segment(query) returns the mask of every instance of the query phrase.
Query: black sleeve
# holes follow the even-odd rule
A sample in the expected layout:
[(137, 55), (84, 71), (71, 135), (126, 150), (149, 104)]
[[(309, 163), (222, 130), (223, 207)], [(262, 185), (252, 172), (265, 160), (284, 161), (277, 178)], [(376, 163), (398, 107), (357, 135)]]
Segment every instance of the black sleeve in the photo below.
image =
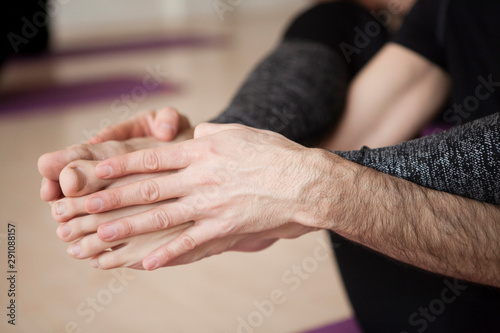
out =
[(418, 53), (443, 68), (445, 68), (445, 62), (443, 41), (444, 35), (444, 27), (448, 1), (446, 0), (419, 0), (407, 16), (401, 28), (394, 36), (392, 41), (408, 48)]
[(342, 53), (342, 42), (354, 43), (356, 27), (364, 27), (367, 22), (379, 24), (366, 10), (351, 2), (339, 1), (315, 6), (298, 16), (287, 29), (283, 41), (265, 58), (254, 69), (240, 88), (228, 107), (211, 122), (224, 123), (238, 123), (257, 128), (270, 130), (281, 134), (294, 141), (307, 145), (313, 143), (335, 125), (343, 112), (348, 85), (353, 76), (378, 50), (387, 40), (388, 36), (381, 26), (379, 34), (370, 41), (369, 45), (351, 54)]
[(387, 174), (408, 180), (414, 183), (430, 188), (493, 204), (500, 204), (500, 111), (492, 115), (485, 117), (434, 135), (410, 141), (394, 146), (376, 149), (365, 148), (359, 151), (345, 152), (335, 152), (340, 156), (357, 163)]
[(274, 131), (283, 135), (291, 140), (305, 144), (311, 143), (311, 139), (319, 137), (339, 118), (343, 110), (348, 83), (347, 67), (342, 57), (329, 48), (321, 44), (297, 40), (283, 42), (254, 69), (240, 88), (228, 107), (212, 122), (223, 123), (237, 123), (256, 128)]

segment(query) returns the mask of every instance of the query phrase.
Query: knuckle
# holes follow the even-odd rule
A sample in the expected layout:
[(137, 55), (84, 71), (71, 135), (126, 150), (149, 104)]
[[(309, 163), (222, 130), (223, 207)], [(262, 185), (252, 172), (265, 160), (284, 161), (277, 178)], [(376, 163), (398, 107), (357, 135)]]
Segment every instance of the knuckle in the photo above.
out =
[(164, 263), (168, 262), (174, 258), (174, 254), (173, 253), (170, 249), (164, 248), (165, 249), (161, 249), (161, 251), (157, 254), (158, 260), (159, 258), (160, 263)]
[(201, 123), (197, 125), (196, 125), (194, 129), (194, 137), (196, 138), (204, 135), (207, 129), (207, 123)]
[(223, 223), (220, 228), (220, 233), (219, 231), (220, 236), (227, 236), (232, 234), (237, 231), (238, 231), (236, 227), (233, 223)]
[(188, 234), (184, 234), (181, 236), (180, 243), (181, 245), (184, 250), (188, 250), (189, 251), (194, 249), (197, 247), (197, 243), (196, 242), (192, 236)]
[(160, 170), (160, 160), (157, 152), (153, 150), (149, 150), (145, 152), (143, 156), (143, 164), (145, 169), (151, 172), (155, 172)]
[(117, 169), (119, 174), (123, 175), (127, 174), (128, 168), (128, 162), (125, 157), (121, 156), (123, 157), (118, 157), (115, 161), (116, 164), (115, 165), (113, 168), (117, 167), (115, 168)]
[(134, 223), (131, 223), (131, 222), (127, 220), (124, 220), (122, 221), (123, 225), (122, 230), (123, 236), (127, 236), (134, 235), (136, 230), (135, 227)]
[(121, 207), (122, 203), (121, 195), (119, 193), (111, 192), (109, 192), (107, 197), (102, 200), (107, 204), (104, 204), (108, 209), (117, 208)]
[(140, 191), (142, 199), (146, 202), (155, 202), (159, 199), (160, 195), (160, 190), (158, 185), (156, 181), (152, 180), (145, 180), (141, 185)]
[(170, 217), (167, 212), (163, 209), (159, 209), (153, 213), (153, 222), (152, 224), (155, 230), (161, 230), (166, 229), (172, 226), (172, 222)]

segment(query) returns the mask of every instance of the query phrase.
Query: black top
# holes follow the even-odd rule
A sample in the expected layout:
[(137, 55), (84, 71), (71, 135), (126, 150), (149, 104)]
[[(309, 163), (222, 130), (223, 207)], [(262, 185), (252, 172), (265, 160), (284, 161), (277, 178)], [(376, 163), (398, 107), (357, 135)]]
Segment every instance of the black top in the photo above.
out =
[[(366, 333), (379, 332), (465, 332), (500, 332), (500, 289), (457, 280), (419, 269), (396, 261), (332, 233), (332, 241), (337, 245), (335, 251), (345, 285), (359, 321)], [(452, 85), (449, 107), (440, 115), (439, 119), (453, 126), (462, 124), (500, 111), (500, 65), (500, 1), (478, 0), (420, 0), (408, 16), (399, 32), (393, 37), (393, 41), (413, 50), (441, 67), (450, 74)], [(403, 154), (397, 159), (409, 158), (409, 163), (417, 163), (420, 168), (426, 167), (422, 159)], [(379, 169), (392, 162), (382, 153), (375, 169)], [(439, 167), (439, 155), (430, 158), (431, 172)], [(498, 154), (498, 144), (488, 145), (489, 160), (494, 161), (491, 152)], [(477, 168), (468, 168), (473, 172), (495, 171), (494, 167), (482, 166)], [(446, 300), (445, 293), (456, 289), (456, 298)], [(460, 142), (456, 145), (477, 152), (477, 145), (469, 146)], [(413, 151), (418, 155), (428, 153), (420, 148)], [(459, 157), (455, 162), (461, 166), (463, 161)], [(398, 161), (394, 169), (401, 169)], [(379, 150), (372, 150), (369, 154), (374, 154)], [(493, 138), (498, 139), (498, 130)]]
[(490, 0), (420, 0), (409, 14), (400, 30), (394, 37), (394, 41), (415, 51), (438, 65), (451, 75), (452, 89), (449, 107), (444, 110), (440, 120), (453, 125), (458, 125), (500, 111), (500, 1)]

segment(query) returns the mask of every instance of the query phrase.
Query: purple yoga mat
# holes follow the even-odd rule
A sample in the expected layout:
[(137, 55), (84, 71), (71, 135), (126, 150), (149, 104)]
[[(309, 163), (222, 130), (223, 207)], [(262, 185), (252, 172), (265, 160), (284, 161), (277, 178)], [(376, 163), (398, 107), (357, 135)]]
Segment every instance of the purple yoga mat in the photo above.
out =
[(352, 318), (347, 320), (332, 324), (319, 328), (309, 331), (303, 333), (362, 333), (362, 331), (359, 326), (356, 320), (357, 319)]
[(227, 44), (228, 38), (224, 36), (178, 36), (176, 37), (169, 37), (140, 40), (136, 40), (125, 42), (87, 47), (70, 49), (66, 50), (49, 52), (36, 55), (24, 56), (17, 56), (9, 61), (15, 66), (22, 65), (26, 63), (45, 61), (50, 61), (78, 57), (83, 57), (121, 53), (156, 50), (157, 49), (197, 47), (221, 47)]
[[(62, 85), (49, 85), (6, 94), (0, 94), (0, 114), (39, 111), (44, 111), (48, 109), (59, 109), (87, 103), (92, 103), (104, 100), (110, 100), (110, 103), (124, 94), (140, 93), (144, 85), (141, 79), (132, 77), (123, 77), (119, 78), (112, 78), (73, 83)], [(76, 57), (87, 57), (118, 53), (126, 53), (159, 49), (190, 47), (217, 47), (225, 45), (228, 39), (223, 36), (209, 36), (192, 35), (139, 40), (82, 48), (78, 48), (32, 56), (17, 57), (9, 61), (9, 66), (20, 66), (33, 63), (39, 64), (44, 62)], [(147, 95), (153, 94), (179, 92), (180, 86), (167, 82), (163, 82), (152, 89), (147, 90)]]
[(0, 95), (0, 114), (17, 114), (27, 112), (41, 112), (50, 109), (54, 109), (69, 108), (73, 106), (110, 100), (110, 108), (113, 101), (117, 104), (122, 103), (123, 96), (132, 96), (128, 99), (136, 102), (155, 94), (159, 94), (176, 93), (180, 91), (180, 86), (176, 84), (166, 82), (158, 83), (155, 87), (144, 88), (143, 78), (127, 77), (100, 80), (94, 80), (61, 85), (49, 85), (45, 86), (8, 94)]

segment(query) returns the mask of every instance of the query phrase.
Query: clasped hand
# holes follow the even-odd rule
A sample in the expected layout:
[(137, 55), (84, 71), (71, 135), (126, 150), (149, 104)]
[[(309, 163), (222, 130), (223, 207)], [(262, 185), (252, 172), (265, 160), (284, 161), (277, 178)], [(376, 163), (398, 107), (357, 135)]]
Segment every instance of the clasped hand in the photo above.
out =
[[(321, 173), (309, 149), (288, 140), (279, 134), (238, 125), (200, 124), (194, 130), (194, 139), (155, 148), (142, 150), (110, 158), (99, 163), (95, 169), (96, 176), (102, 179), (114, 179), (133, 174), (154, 173), (159, 175), (121, 186), (100, 191), (87, 196), (83, 203), (85, 210), (92, 215), (131, 206), (148, 205), (158, 202), (164, 202), (149, 210), (114, 220), (100, 225), (97, 234), (102, 241), (110, 242), (138, 235), (171, 228), (189, 222), (193, 223), (175, 238), (146, 256), (142, 263), (145, 269), (150, 270), (169, 265), (191, 262), (213, 254), (230, 250), (249, 251), (261, 250), (280, 238), (293, 238), (317, 229), (311, 214), (317, 197), (310, 194), (321, 181)], [(165, 175), (164, 171), (173, 171)]]

